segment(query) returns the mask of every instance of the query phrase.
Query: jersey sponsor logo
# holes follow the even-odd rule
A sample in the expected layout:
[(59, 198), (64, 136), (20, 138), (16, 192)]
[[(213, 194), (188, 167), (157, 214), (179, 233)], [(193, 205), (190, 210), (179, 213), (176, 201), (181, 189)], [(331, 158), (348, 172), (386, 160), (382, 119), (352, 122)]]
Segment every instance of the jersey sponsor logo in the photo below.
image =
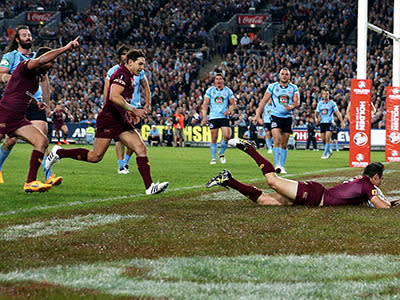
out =
[(289, 96), (287, 95), (280, 95), (278, 98), (279, 103), (282, 105), (287, 105), (289, 102)]
[(114, 79), (113, 83), (117, 83), (123, 86), (127, 85), (126, 84), (125, 81), (124, 81), (120, 79), (116, 78), (117, 79)]
[(223, 104), (224, 100), (225, 99), (221, 96), (217, 96), (216, 98), (215, 96), (214, 102), (217, 104)]
[(324, 115), (328, 115), (328, 109), (322, 109), (322, 114)]
[(3, 58), (0, 63), (0, 65), (2, 65), (6, 67), (10, 66), (10, 63), (7, 59)]

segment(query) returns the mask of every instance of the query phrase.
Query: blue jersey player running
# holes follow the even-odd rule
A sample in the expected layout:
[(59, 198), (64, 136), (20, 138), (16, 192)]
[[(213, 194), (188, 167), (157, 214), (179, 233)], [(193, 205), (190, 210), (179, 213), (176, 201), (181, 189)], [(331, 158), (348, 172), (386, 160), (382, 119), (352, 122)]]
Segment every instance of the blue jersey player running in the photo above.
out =
[(293, 110), (300, 105), (300, 99), (298, 87), (290, 82), (290, 72), (288, 68), (281, 68), (279, 75), (279, 82), (276, 82), (269, 85), (264, 95), (256, 112), (256, 122), (261, 123), (261, 115), (267, 103), (272, 106), (271, 115), (271, 129), (274, 142), (273, 152), (275, 163), (276, 172), (278, 173), (287, 174), (284, 166), (286, 161), (288, 150), (287, 148), (290, 135), (292, 132), (292, 120)]
[(324, 152), (321, 159), (326, 159), (331, 157), (332, 151), (330, 142), (332, 134), (334, 118), (333, 117), (335, 113), (340, 122), (343, 129), (345, 125), (342, 117), (335, 102), (329, 99), (330, 94), (328, 88), (324, 87), (321, 93), (322, 97), (322, 101), (318, 103), (316, 111), (316, 125), (320, 125), (321, 138), (324, 144)]
[[(33, 42), (31, 33), (28, 26), (21, 25), (16, 28), (16, 32), (10, 41), (0, 62), (0, 78), (3, 83), (8, 83), (11, 75), (18, 65), (21, 62), (35, 57), (35, 52), (32, 52), (32, 46)], [(32, 122), (35, 126), (39, 128), (44, 135), (47, 136), (48, 128), (46, 110), (40, 110), (36, 104), (31, 103), (28, 108), (26, 118)], [(6, 137), (3, 143), (0, 147), (0, 183), (4, 183), (2, 168), (4, 163), (14, 146), (17, 142), (19, 138), (6, 136)], [(40, 84), (39, 88), (34, 96), (37, 102), (44, 102), (48, 108), (50, 98), (49, 81), (46, 74)], [(45, 170), (46, 184), (57, 185), (61, 184), (62, 180), (62, 177), (56, 177), (50, 169), (47, 173)], [(46, 149), (44, 160), (49, 153), (48, 149)]]
[(271, 117), (272, 105), (270, 105), (267, 103), (264, 108), (264, 115), (263, 117), (264, 127), (266, 134), (265, 138), (268, 151), (268, 153), (272, 153), (272, 145), (271, 126)]
[[(217, 152), (218, 148), (217, 141), (219, 128), (221, 128), (222, 134), (221, 146), (219, 154), (220, 162), (225, 165), (226, 161), (225, 156), (225, 151), (228, 145), (227, 143), (231, 136), (231, 130), (229, 116), (232, 113), (236, 106), (236, 100), (231, 89), (230, 89), (224, 85), (224, 78), (222, 73), (216, 73), (214, 81), (214, 85), (207, 89), (204, 98), (202, 113), (203, 115), (202, 124), (205, 125), (209, 123), (211, 134), (211, 142), (210, 146), (211, 152), (211, 160), (210, 164), (216, 164), (217, 160)], [(210, 107), (210, 112), (208, 118), (207, 117), (208, 107)]]

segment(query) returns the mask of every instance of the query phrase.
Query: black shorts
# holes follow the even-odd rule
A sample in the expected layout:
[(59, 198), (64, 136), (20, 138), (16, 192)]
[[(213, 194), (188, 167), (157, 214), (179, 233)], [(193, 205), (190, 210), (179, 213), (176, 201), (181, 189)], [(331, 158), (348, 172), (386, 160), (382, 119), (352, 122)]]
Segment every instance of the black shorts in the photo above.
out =
[(213, 119), (209, 120), (209, 125), (210, 129), (217, 129), (223, 127), (230, 127), (230, 123), (229, 119), (225, 118), (221, 118), (219, 119)]
[(271, 123), (264, 123), (264, 129), (267, 131), (271, 131)]
[(287, 118), (283, 118), (272, 115), (271, 118), (271, 129), (279, 128), (283, 132), (288, 133), (292, 133), (292, 126), (293, 120), (292, 122), (292, 117)]
[(332, 132), (331, 140), (337, 140), (338, 138), (338, 132)]
[(328, 131), (332, 131), (333, 129), (333, 127), (331, 123), (320, 123), (320, 132), (323, 133), (327, 132)]
[(36, 120), (41, 120), (47, 122), (46, 110), (42, 110), (42, 111), (38, 109), (37, 105), (33, 104), (30, 104), (28, 107), (27, 113), (26, 114), (26, 118), (31, 121)]

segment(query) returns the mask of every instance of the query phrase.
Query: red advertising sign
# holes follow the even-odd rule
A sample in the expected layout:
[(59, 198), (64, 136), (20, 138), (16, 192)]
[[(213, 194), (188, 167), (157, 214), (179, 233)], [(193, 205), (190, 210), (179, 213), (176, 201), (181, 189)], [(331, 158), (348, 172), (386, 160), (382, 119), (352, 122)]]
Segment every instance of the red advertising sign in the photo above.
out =
[(366, 167), (370, 162), (371, 136), (371, 96), (372, 80), (351, 79), (351, 93), (350, 126), (350, 148), (349, 167)]
[(400, 162), (400, 99), (400, 87), (387, 87), (386, 110), (386, 161), (391, 162)]
[(44, 11), (30, 11), (26, 12), (26, 21), (30, 23), (42, 23), (49, 21), (55, 14), (56, 16), (56, 12)]
[(256, 25), (260, 25), (264, 22), (267, 17), (266, 15), (238, 15), (237, 18), (237, 24), (240, 25), (249, 25), (253, 24)]

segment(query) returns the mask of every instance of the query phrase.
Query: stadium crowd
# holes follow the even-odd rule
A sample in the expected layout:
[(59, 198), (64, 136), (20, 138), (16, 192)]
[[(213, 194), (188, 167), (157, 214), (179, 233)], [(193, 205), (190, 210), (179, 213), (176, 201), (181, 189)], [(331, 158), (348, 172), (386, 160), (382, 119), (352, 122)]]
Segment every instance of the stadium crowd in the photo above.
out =
[[(232, 31), (227, 30), (219, 32), (218, 41), (224, 41), (225, 47), (211, 48), (208, 40), (210, 28), (218, 22), (227, 20), (235, 13), (246, 13), (251, 6), (262, 7), (266, 1), (213, 1), (197, 0), (188, 2), (172, 1), (136, 1), (127, 5), (126, 1), (93, 1), (91, 6), (80, 12), (66, 14), (62, 21), (52, 33), (39, 27), (32, 27), (36, 46), (43, 44), (54, 48), (80, 34), (82, 47), (60, 58), (59, 67), (50, 73), (52, 101), (51, 110), (58, 103), (63, 103), (73, 117), (69, 121), (93, 123), (103, 103), (103, 86), (105, 73), (116, 61), (116, 50), (123, 42), (146, 52), (148, 66), (146, 71), (151, 89), (153, 111), (144, 122), (150, 124), (169, 124), (177, 107), (184, 108), (186, 125), (196, 125), (201, 123), (201, 107), (205, 90), (212, 84), (213, 76), (218, 68), (225, 76), (225, 84), (232, 89), (238, 101), (236, 113), (232, 117), (232, 125), (247, 126), (249, 122), (248, 118), (253, 115), (269, 83), (276, 81), (280, 68), (287, 67), (291, 70), (293, 83), (299, 86), (301, 97), (301, 106), (295, 111), (294, 126), (303, 126), (308, 116), (313, 116), (317, 102), (321, 99), (320, 86), (328, 85), (344, 119), (348, 122), (345, 112), (350, 99), (350, 79), (356, 77), (356, 48), (345, 43), (356, 21), (357, 8), (354, 1), (346, 0), (325, 2), (308, 0), (296, 1), (275, 1), (271, 9), (272, 17), (282, 25), (270, 45), (260, 39), (259, 33), (255, 30), (243, 29), (238, 32), (238, 38), (249, 42), (239, 42), (237, 46), (230, 44)], [(380, 36), (369, 33), (369, 52), (368, 77), (373, 80), (374, 90), (372, 98), (377, 110), (372, 123), (374, 128), (385, 128), (385, 86), (390, 84), (391, 72), (391, 45)], [(391, 31), (392, 21), (383, 26), (382, 21), (393, 10), (391, 1), (370, 1), (370, 21)], [(203, 78), (199, 78), (201, 67), (218, 53), (223, 61)], [(43, 1), (43, 6), (59, 5), (60, 1)]]

